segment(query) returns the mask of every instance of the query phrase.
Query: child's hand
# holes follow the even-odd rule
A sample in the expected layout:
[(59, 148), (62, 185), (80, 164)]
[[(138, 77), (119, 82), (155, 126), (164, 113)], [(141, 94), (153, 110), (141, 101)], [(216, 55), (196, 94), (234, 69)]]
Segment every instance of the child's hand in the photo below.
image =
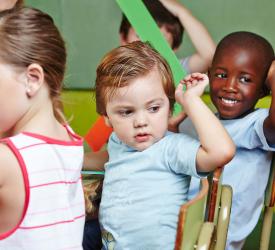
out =
[(179, 1), (173, 0), (159, 0), (163, 5), (164, 7), (168, 9), (168, 11), (172, 13), (173, 15), (178, 17), (181, 10), (182, 9), (179, 9), (183, 7), (181, 3)]
[(168, 130), (172, 132), (178, 133), (179, 132), (179, 128), (178, 128), (180, 123), (187, 117), (187, 115), (183, 110), (182, 112), (175, 116), (170, 117), (168, 123)]
[(269, 69), (268, 75), (267, 78), (266, 84), (269, 90), (273, 91), (271, 92), (275, 91), (275, 60), (274, 60), (271, 65)]
[[(205, 88), (209, 83), (209, 80), (207, 75), (206, 74), (196, 73), (192, 73), (184, 78), (180, 83), (177, 88), (175, 94), (176, 101), (181, 104), (183, 103), (184, 99), (185, 99), (191, 96), (196, 96), (200, 97), (203, 93)], [(183, 84), (186, 85), (186, 90), (184, 93), (182, 92), (183, 88)]]

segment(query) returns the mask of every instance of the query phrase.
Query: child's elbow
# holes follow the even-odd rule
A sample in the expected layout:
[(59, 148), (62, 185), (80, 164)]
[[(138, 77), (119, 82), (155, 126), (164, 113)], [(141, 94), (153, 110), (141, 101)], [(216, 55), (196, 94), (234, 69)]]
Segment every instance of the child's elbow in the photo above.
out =
[(217, 164), (220, 166), (222, 166), (226, 164), (232, 160), (236, 152), (236, 148), (234, 144), (233, 143), (231, 144), (223, 147), (219, 147), (218, 152), (215, 154), (220, 157), (217, 157), (217, 160), (218, 158), (220, 162)]
[(224, 146), (215, 147), (215, 149), (212, 148), (211, 152), (202, 151), (202, 154), (199, 155), (203, 157), (197, 157), (197, 168), (199, 172), (210, 172), (215, 170), (216, 168), (225, 166), (228, 163), (232, 160), (234, 156), (236, 151), (236, 146), (232, 143), (228, 143), (230, 144), (222, 145)]

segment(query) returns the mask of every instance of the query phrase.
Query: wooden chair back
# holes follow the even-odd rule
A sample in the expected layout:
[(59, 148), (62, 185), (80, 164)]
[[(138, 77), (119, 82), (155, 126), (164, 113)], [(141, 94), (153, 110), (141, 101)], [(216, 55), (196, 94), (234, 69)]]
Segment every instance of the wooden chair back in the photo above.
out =
[(268, 250), (269, 248), (270, 239), (272, 228), (272, 223), (274, 211), (275, 203), (275, 153), (273, 153), (273, 155), (270, 172), (269, 178), (266, 190), (265, 197), (264, 207), (263, 222), (260, 241), (260, 250)]
[(225, 249), (228, 230), (229, 224), (230, 216), (232, 201), (232, 196), (233, 192), (231, 187), (228, 185), (221, 185), (221, 176), (223, 171), (223, 167), (219, 167), (214, 171), (212, 176), (209, 179), (210, 185), (207, 206), (205, 221), (213, 223), (215, 227), (213, 236), (211, 244), (211, 249), (218, 250)]
[(201, 245), (206, 244), (210, 245), (213, 230), (213, 226), (209, 223), (204, 224), (204, 219), (206, 203), (209, 185), (208, 187), (208, 180), (204, 178), (201, 182), (201, 186), (200, 191), (195, 198), (182, 205), (180, 209), (176, 239), (175, 250), (182, 250), (205, 249), (209, 248), (200, 248)]

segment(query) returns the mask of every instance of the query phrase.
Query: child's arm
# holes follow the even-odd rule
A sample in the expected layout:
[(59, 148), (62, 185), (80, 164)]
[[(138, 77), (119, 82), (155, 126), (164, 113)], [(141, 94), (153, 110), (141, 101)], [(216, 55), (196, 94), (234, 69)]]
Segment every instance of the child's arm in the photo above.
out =
[(271, 104), (268, 117), (265, 119), (264, 124), (264, 133), (266, 138), (269, 143), (274, 145), (275, 143), (275, 62), (274, 60), (270, 68), (267, 79), (267, 86), (271, 91), (271, 98), (272, 96)]
[(9, 230), (15, 227), (20, 219), (23, 210), (25, 197), (25, 193), (24, 182), (21, 169), (18, 160), (14, 154), (9, 147), (4, 144), (0, 144), (0, 232), (4, 232)]
[(191, 12), (187, 9), (179, 2), (175, 0), (160, 0), (161, 3), (174, 15), (179, 18), (180, 21), (184, 27), (188, 34), (192, 43), (197, 52), (190, 57), (188, 65), (191, 72), (206, 72), (211, 64), (212, 60), (215, 50), (216, 46), (213, 40), (204, 25), (193, 16)]
[(235, 152), (235, 147), (233, 142), (225, 129), (220, 122), (208, 107), (203, 102), (200, 97), (203, 93), (204, 89), (208, 85), (209, 81), (208, 77), (204, 74), (194, 73), (185, 78), (184, 82), (186, 86), (186, 92), (182, 92), (183, 87), (182, 83), (177, 87), (175, 95), (176, 97), (176, 101), (181, 104), (194, 125), (199, 137), (201, 145), (198, 151), (196, 159), (197, 168), (198, 172), (209, 172), (220, 166), (222, 166), (229, 162), (233, 157)]
[(104, 151), (92, 152), (88, 152), (84, 154), (84, 158), (83, 169), (87, 170), (104, 171), (104, 165), (108, 160), (108, 153), (105, 149)]
[(14, 174), (16, 179), (17, 177), (15, 173), (20, 167), (16, 158), (10, 149), (4, 144), (0, 143), (0, 187), (0, 195), (3, 188), (4, 184), (9, 182), (10, 176), (11, 178), (13, 173)]
[(187, 116), (185, 112), (183, 111), (178, 114), (178, 115), (170, 117), (168, 123), (168, 130), (172, 132), (177, 133), (179, 132), (179, 128), (178, 130), (179, 125)]

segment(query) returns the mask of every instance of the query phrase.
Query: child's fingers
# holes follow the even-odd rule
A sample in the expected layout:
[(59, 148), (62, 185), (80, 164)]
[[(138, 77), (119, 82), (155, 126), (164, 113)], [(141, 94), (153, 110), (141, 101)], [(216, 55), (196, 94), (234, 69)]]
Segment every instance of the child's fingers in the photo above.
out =
[(187, 75), (183, 80), (184, 82), (189, 81), (194, 82), (192, 81), (197, 80), (202, 79), (202, 75), (204, 74), (198, 73), (194, 73)]
[(180, 82), (176, 88), (175, 93), (175, 98), (177, 102), (182, 98), (183, 92), (183, 86)]
[(191, 85), (192, 84), (190, 79), (184, 79), (180, 81), (181, 84), (186, 86), (187, 87)]
[(208, 84), (209, 80), (208, 81), (208, 76), (206, 74), (198, 73), (193, 73), (194, 81), (193, 79), (193, 84), (195, 85), (199, 83), (203, 83)]
[(202, 82), (206, 85), (210, 84), (209, 83), (209, 79), (207, 75), (205, 74), (203, 74), (202, 78)]
[(189, 81), (191, 81), (189, 80), (193, 77), (192, 76), (190, 73), (189, 75), (185, 76), (183, 80), (184, 82)]
[(189, 75), (188, 75), (182, 80), (181, 81), (182, 84), (186, 85), (187, 90), (188, 89), (195, 86), (199, 84), (203, 84), (207, 85), (209, 83), (208, 76), (206, 74), (198, 73), (193, 73)]
[(186, 80), (185, 79), (181, 79), (183, 80), (180, 80), (180, 84), (185, 85)]
[(197, 72), (196, 73), (192, 73), (191, 75), (193, 78), (197, 78), (197, 79), (201, 78), (201, 76), (202, 74)]
[(183, 88), (183, 84), (184, 85), (180, 80), (180, 82), (177, 87), (176, 90), (176, 92), (180, 92), (178, 91), (182, 92)]
[(204, 80), (208, 80), (208, 76), (206, 74), (202, 74), (202, 79)]
[(193, 85), (197, 85), (199, 81), (200, 80), (194, 79), (192, 82)]

